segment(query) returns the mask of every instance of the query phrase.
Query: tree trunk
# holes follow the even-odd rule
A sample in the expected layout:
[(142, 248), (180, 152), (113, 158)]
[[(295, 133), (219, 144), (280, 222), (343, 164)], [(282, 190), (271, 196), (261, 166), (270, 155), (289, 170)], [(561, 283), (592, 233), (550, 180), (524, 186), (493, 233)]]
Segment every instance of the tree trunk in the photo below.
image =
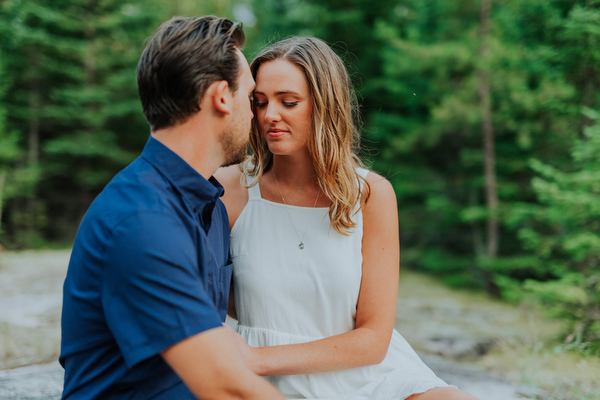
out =
[[(595, 110), (594, 98), (595, 92), (595, 87), (596, 71), (592, 65), (589, 65), (584, 68), (585, 81), (583, 89), (583, 95), (582, 102), (584, 106)], [(584, 129), (592, 125), (594, 120), (584, 115), (583, 124)]]
[(30, 92), (29, 108), (30, 108), (29, 130), (28, 141), (28, 164), (31, 166), (36, 166), (39, 161), (40, 135), (40, 117), (41, 103), (40, 82), (36, 79), (31, 83)]
[[(98, 84), (98, 51), (99, 41), (96, 26), (98, 19), (99, 8), (97, 0), (92, 0), (88, 2), (87, 13), (87, 22), (84, 28), (84, 36), (86, 40), (86, 53), (84, 62), (85, 80), (85, 85), (88, 90), (93, 91)], [(82, 218), (90, 204), (93, 197), (91, 193), (91, 188), (85, 178), (77, 181), (80, 187), (77, 200), (78, 218)], [(83, 155), (78, 161), (80, 173), (92, 170), (92, 161), (90, 157)], [(93, 137), (98, 131), (98, 127), (97, 122), (88, 121), (85, 127), (87, 137)], [(93, 99), (92, 101), (86, 104), (87, 112), (98, 115), (101, 111), (97, 100)]]
[[(595, 104), (596, 75), (597, 71), (595, 67), (594, 57), (589, 53), (583, 69), (584, 79), (582, 102), (584, 106), (595, 110)], [(594, 121), (584, 114), (582, 134), (584, 129), (592, 125)], [(587, 31), (586, 35), (587, 49), (594, 49), (594, 44), (591, 38), (591, 33)], [(589, 0), (585, 2), (585, 7), (589, 9), (592, 7)], [(581, 135), (585, 140), (587, 139)]]
[[(40, 131), (41, 95), (41, 85), (39, 79), (33, 79), (30, 84), (29, 103), (29, 122), (28, 143), (27, 168), (37, 173), (37, 168), (39, 163), (40, 153)], [(37, 199), (36, 190), (32, 188), (26, 200), (25, 208), (27, 217), (25, 219), (25, 230), (32, 234), (38, 229), (35, 225), (37, 209)], [(39, 71), (39, 57), (34, 53), (30, 53), (30, 60), (31, 64), (35, 70)]]
[[(487, 250), (484, 244), (484, 236), (479, 221), (472, 221), (471, 224), (471, 231), (472, 239), (474, 254), (478, 258), (487, 254)], [(474, 207), (478, 206), (477, 196), (477, 192), (474, 188), (469, 191), (469, 206)]]
[[(495, 164), (494, 135), (492, 123), (491, 105), (490, 84), (490, 73), (487, 59), (489, 55), (490, 19), (491, 11), (491, 0), (481, 0), (480, 29), (481, 44), (479, 56), (480, 65), (478, 69), (480, 106), (481, 106), (483, 146), (486, 204), (488, 212), (487, 225), (487, 245), (486, 254), (489, 261), (494, 260), (497, 256), (499, 244), (499, 227), (497, 214), (499, 201), (498, 200)], [(492, 277), (492, 271), (486, 269), (485, 277), (487, 289), (490, 294), (495, 294), (496, 290)]]
[[(3, 194), (6, 172), (4, 171), (0, 171), (0, 232), (2, 232), (2, 221), (3, 201)], [(0, 244), (0, 249), (1, 251), (2, 247)]]

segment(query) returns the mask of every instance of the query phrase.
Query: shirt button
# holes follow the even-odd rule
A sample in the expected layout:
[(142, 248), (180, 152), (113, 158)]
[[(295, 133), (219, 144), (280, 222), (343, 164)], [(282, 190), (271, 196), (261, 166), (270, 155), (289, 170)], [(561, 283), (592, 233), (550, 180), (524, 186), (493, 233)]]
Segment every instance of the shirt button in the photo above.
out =
[(199, 208), (200, 207), (196, 206), (193, 208), (193, 212), (197, 214), (199, 212)]
[(210, 283), (211, 281), (211, 274), (208, 274), (207, 278), (207, 282)]

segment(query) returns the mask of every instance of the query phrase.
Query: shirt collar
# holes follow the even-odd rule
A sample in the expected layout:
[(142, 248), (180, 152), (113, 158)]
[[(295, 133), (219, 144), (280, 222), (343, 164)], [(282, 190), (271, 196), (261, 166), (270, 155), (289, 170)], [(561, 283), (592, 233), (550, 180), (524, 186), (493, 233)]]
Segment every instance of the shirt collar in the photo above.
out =
[(203, 219), (205, 224), (210, 225), (210, 216), (217, 200), (223, 195), (224, 189), (220, 183), (213, 177), (207, 180), (178, 155), (171, 150), (159, 141), (150, 136), (141, 156), (144, 159), (155, 167), (173, 186), (177, 188), (192, 211)]

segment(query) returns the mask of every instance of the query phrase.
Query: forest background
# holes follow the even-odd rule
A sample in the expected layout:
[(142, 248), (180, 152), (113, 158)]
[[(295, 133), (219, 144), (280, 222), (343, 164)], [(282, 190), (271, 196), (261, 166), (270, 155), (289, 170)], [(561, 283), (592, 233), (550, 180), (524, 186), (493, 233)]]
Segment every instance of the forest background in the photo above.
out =
[(239, 0), (0, 0), (0, 244), (8, 249), (68, 247), (89, 204), (115, 174), (140, 154), (150, 132), (138, 101), (135, 70), (146, 39), (164, 21), (174, 15), (215, 14), (243, 22), (248, 40), (245, 52), (249, 59), (268, 43), (293, 35), (314, 35), (328, 42), (346, 60), (361, 105), (363, 159), (392, 182), (398, 198), (403, 267), (426, 271), (449, 284), (474, 289), (515, 302), (535, 299), (553, 316), (566, 320), (567, 329), (558, 340), (570, 347), (598, 356), (600, 348), (600, 23), (600, 0)]

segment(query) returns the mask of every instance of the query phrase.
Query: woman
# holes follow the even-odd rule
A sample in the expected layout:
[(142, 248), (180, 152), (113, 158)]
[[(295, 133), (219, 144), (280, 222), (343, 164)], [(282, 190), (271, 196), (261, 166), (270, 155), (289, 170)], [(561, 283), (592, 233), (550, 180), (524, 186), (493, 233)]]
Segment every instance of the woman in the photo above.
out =
[(243, 166), (220, 169), (216, 177), (225, 187), (224, 201), (229, 215), (231, 231), (230, 253), (234, 264), (234, 284), (235, 310), (230, 310), (239, 321), (236, 339), (246, 362), (256, 373), (266, 376), (289, 398), (350, 399), (388, 400), (393, 399), (475, 399), (441, 381), (422, 362), (407, 343), (394, 329), (398, 282), (399, 246), (396, 197), (390, 183), (376, 174), (363, 169), (353, 150), (356, 131), (353, 121), (356, 105), (345, 68), (339, 57), (322, 41), (312, 38), (290, 38), (268, 47), (252, 62), (251, 69), (256, 82), (254, 118), (250, 141), (254, 154)]

